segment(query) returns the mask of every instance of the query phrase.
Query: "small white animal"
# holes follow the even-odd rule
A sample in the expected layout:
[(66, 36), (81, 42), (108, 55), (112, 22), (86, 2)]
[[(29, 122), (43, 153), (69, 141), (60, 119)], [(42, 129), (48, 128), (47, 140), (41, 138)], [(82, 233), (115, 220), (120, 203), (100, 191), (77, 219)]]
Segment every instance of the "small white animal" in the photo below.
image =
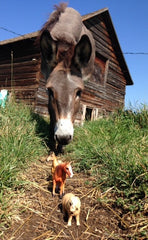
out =
[(80, 215), (80, 211), (81, 203), (79, 197), (78, 197), (71, 193), (68, 193), (64, 195), (62, 201), (62, 207), (63, 213), (66, 217), (66, 213), (68, 216), (68, 226), (71, 226), (72, 217), (74, 216), (76, 219), (76, 225), (78, 226), (80, 225), (80, 221), (79, 219)]

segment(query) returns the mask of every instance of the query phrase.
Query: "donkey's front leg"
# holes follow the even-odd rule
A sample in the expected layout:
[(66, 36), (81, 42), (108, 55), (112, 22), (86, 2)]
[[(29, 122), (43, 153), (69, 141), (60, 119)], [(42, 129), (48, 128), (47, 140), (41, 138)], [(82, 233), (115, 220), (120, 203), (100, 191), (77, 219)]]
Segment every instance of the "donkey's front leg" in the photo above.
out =
[(64, 146), (60, 144), (58, 144), (57, 149), (57, 154), (64, 154)]

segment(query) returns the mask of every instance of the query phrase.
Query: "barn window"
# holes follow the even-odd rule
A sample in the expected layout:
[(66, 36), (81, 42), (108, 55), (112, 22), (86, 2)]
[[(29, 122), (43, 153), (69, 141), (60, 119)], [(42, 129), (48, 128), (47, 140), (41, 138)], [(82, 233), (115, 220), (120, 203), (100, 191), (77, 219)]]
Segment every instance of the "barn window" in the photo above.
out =
[(107, 77), (108, 72), (109, 60), (100, 54), (98, 52), (96, 55), (95, 64), (94, 79), (95, 82), (97, 82), (101, 84), (105, 84)]
[(81, 125), (83, 125), (83, 123), (85, 120), (88, 121), (97, 120), (98, 118), (98, 113), (99, 109), (97, 108), (90, 107), (86, 105), (82, 105), (81, 120)]

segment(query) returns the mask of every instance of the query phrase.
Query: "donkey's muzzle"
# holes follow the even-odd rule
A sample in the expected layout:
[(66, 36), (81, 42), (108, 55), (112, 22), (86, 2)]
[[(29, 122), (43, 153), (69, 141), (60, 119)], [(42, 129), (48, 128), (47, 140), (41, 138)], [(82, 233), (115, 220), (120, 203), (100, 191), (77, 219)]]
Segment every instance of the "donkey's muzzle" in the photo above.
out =
[(72, 122), (68, 119), (60, 119), (56, 124), (55, 128), (55, 132), (54, 133), (55, 139), (58, 143), (62, 145), (66, 145), (70, 143), (69, 142), (73, 139), (73, 126)]
[(66, 135), (62, 136), (58, 135), (55, 135), (55, 137), (58, 143), (62, 145), (66, 145), (70, 143), (69, 142), (72, 140), (72, 136), (70, 135)]

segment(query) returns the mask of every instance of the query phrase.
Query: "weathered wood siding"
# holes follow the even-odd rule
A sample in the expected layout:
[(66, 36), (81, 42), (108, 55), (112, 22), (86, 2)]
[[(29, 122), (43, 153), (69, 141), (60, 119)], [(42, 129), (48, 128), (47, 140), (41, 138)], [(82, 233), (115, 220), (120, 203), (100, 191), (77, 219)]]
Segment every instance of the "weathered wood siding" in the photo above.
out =
[(38, 87), (40, 78), (39, 73), (39, 61), (40, 57), (39, 50), (35, 45), (34, 43), (34, 39), (26, 39), (28, 40), (19, 41), (0, 46), (0, 89), (5, 88), (9, 90), (9, 92), (14, 90), (16, 98), (17, 102), (19, 100), (23, 101), (27, 104), (31, 105), (35, 105), (36, 98), (36, 94)]
[[(85, 83), (85, 90), (82, 97), (82, 103), (87, 106), (93, 109), (98, 107), (99, 113), (110, 112), (124, 105), (125, 89), (126, 85), (126, 81), (123, 73), (121, 68), (119, 64), (118, 54), (114, 45), (111, 38), (110, 32), (105, 23), (105, 19), (101, 17), (96, 21), (96, 17), (83, 21), (86, 26), (92, 33), (96, 43), (96, 64), (98, 62), (97, 54), (103, 58), (104, 58), (105, 67), (102, 79), (101, 80), (99, 74), (94, 77), (96, 79), (92, 79)], [(99, 64), (96, 65), (96, 68), (100, 68)]]
[(36, 95), (36, 99), (35, 112), (40, 114), (42, 115), (46, 115), (50, 114), (48, 112), (48, 97), (47, 92), (45, 87), (46, 83), (45, 79), (42, 77), (41, 76), (38, 89)]

